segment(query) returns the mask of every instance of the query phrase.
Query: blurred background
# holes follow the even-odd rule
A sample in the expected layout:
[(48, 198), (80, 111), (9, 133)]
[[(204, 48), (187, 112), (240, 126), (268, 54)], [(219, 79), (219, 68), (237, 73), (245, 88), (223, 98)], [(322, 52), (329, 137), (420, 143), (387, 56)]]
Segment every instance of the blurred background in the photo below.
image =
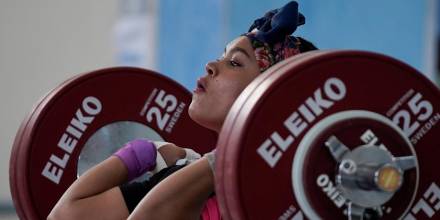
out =
[[(220, 56), (226, 43), (247, 30), (252, 21), (269, 9), (280, 7), (288, 1), (281, 0), (261, 1), (249, 0), (97, 0), (93, 1), (79, 0), (74, 1), (44, 0), (35, 1), (13, 0), (1, 0), (0, 6), (0, 126), (0, 219), (17, 219), (10, 195), (8, 170), (10, 152), (16, 132), (22, 120), (39, 98), (65, 80), (77, 74), (111, 66), (136, 66), (155, 70), (171, 77), (190, 89), (194, 88), (197, 77), (203, 74), (205, 63)], [(440, 5), (437, 0), (376, 0), (364, 1), (342, 0), (299, 0), (300, 10), (306, 17), (306, 25), (299, 27), (295, 35), (305, 37), (322, 49), (357, 49), (373, 51), (389, 55), (405, 62), (419, 70), (438, 85), (439, 74), (438, 47), (440, 20)]]

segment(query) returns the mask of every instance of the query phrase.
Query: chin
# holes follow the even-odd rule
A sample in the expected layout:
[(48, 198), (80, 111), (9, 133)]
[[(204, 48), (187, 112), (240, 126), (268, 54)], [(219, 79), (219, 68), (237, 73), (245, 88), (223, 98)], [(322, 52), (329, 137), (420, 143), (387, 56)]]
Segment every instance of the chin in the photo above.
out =
[(211, 122), (213, 122), (212, 118), (208, 117), (205, 117), (207, 116), (199, 113), (201, 112), (198, 112), (190, 106), (190, 107), (188, 110), (189, 115), (192, 120), (201, 126), (214, 131), (218, 133), (219, 131), (218, 126), (214, 125), (216, 124)]
[(204, 127), (206, 127), (203, 122), (204, 122), (203, 118), (198, 110), (194, 105), (192, 101), (188, 109), (188, 113), (191, 119), (198, 124)]
[(191, 103), (188, 109), (188, 114), (193, 121), (197, 122), (196, 118), (198, 117), (195, 117), (196, 115), (194, 112), (193, 104)]

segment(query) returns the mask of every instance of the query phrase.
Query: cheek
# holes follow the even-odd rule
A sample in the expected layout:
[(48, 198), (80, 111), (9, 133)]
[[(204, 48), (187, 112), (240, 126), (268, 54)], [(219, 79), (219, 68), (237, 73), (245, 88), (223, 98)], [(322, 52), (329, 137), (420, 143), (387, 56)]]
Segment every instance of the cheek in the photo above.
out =
[(230, 107), (235, 100), (240, 94), (245, 87), (245, 85), (238, 83), (231, 83), (224, 86), (219, 90), (219, 99), (221, 99), (223, 103)]
[(239, 79), (241, 80), (237, 80), (233, 83), (230, 83), (226, 88), (225, 86), (224, 91), (229, 93), (230, 98), (234, 99), (231, 101), (235, 101), (235, 100), (248, 85), (253, 81), (254, 77), (252, 77), (248, 76), (250, 77)]
[(212, 85), (209, 90), (206, 94), (198, 95), (194, 96), (192, 101), (189, 107), (189, 113), (193, 120), (196, 118), (209, 118), (218, 120), (222, 120), (229, 110), (236, 99), (240, 94), (247, 84), (242, 82), (237, 82), (238, 80), (233, 81), (228, 81), (224, 83), (219, 83), (224, 81), (218, 81), (216, 85)]

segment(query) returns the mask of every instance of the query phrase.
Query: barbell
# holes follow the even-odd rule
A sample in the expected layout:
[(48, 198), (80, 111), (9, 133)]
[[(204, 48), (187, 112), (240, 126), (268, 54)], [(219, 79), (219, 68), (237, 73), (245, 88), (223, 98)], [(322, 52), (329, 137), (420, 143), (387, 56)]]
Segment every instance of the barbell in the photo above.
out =
[(440, 206), (440, 176), (435, 173), (435, 161), (440, 152), (440, 125), (440, 93), (437, 87), (415, 69), (395, 59), (375, 53), (358, 51), (314, 51), (295, 56), (277, 64), (255, 79), (239, 96), (229, 112), (219, 136), (195, 124), (188, 116), (187, 109), (192, 95), (176, 82), (152, 71), (136, 68), (123, 67), (104, 69), (80, 75), (67, 81), (52, 91), (39, 102), (23, 122), (16, 136), (10, 160), (10, 182), (13, 199), (19, 217), (25, 219), (44, 219), (69, 185), (84, 171), (109, 156), (127, 141), (140, 137), (166, 141), (204, 153), (217, 146), (216, 179), (216, 192), (223, 219), (403, 219), (407, 220), (437, 217)]

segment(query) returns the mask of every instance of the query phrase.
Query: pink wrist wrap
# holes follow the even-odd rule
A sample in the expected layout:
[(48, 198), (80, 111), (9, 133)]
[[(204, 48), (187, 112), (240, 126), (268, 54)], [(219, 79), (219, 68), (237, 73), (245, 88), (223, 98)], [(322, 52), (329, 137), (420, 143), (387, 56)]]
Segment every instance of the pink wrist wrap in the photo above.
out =
[(155, 168), (156, 164), (157, 151), (155, 146), (152, 142), (147, 139), (136, 139), (125, 144), (122, 148), (117, 151), (114, 155), (121, 159), (125, 165), (128, 171), (128, 182)]

